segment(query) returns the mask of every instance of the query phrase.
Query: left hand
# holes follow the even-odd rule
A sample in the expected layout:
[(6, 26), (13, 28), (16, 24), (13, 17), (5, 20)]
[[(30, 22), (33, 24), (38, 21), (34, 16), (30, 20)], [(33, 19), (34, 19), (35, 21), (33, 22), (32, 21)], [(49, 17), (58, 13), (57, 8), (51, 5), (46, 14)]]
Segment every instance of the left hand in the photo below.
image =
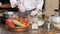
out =
[(32, 11), (30, 15), (33, 16), (34, 16), (38, 13), (40, 9), (36, 8), (36, 10)]
[(37, 13), (37, 11), (33, 11), (30, 13), (31, 16), (35, 16)]

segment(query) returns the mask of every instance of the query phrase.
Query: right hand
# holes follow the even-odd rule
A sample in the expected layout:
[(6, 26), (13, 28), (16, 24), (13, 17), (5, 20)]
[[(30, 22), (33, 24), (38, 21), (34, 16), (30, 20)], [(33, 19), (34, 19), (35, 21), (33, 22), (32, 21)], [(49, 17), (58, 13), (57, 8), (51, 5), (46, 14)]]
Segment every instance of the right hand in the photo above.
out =
[(23, 13), (25, 12), (25, 9), (23, 5), (21, 4), (18, 6), (20, 11)]

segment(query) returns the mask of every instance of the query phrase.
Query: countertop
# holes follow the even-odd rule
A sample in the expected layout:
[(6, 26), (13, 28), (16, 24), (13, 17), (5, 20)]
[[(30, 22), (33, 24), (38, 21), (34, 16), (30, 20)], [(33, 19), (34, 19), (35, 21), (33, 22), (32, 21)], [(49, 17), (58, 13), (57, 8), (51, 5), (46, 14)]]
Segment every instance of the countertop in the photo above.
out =
[(19, 33), (6, 30), (4, 26), (2, 25), (0, 25), (0, 34), (60, 34), (60, 31), (53, 28), (48, 31), (46, 28), (42, 27), (37, 30), (30, 30), (25, 32), (21, 32)]

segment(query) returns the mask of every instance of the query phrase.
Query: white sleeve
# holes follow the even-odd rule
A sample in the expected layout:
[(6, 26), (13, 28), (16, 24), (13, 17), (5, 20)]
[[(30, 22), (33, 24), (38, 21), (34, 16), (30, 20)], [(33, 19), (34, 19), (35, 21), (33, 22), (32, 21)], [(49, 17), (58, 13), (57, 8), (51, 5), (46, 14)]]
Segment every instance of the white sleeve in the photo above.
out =
[(12, 8), (17, 7), (15, 5), (17, 2), (17, 0), (10, 0), (10, 3)]
[(37, 9), (38, 7), (41, 11), (44, 3), (44, 0), (37, 0)]

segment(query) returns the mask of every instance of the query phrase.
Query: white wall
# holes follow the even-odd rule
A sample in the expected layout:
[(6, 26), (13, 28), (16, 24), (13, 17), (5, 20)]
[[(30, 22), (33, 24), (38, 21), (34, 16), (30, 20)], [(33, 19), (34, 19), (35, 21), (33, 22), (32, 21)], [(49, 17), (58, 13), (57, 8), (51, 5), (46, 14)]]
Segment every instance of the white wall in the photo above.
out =
[(48, 12), (49, 15), (52, 15), (56, 12), (53, 10), (58, 9), (59, 5), (59, 0), (45, 0), (45, 9), (46, 11), (45, 12), (49, 11)]
[(51, 10), (58, 9), (59, 0), (45, 0), (45, 9), (47, 10)]

